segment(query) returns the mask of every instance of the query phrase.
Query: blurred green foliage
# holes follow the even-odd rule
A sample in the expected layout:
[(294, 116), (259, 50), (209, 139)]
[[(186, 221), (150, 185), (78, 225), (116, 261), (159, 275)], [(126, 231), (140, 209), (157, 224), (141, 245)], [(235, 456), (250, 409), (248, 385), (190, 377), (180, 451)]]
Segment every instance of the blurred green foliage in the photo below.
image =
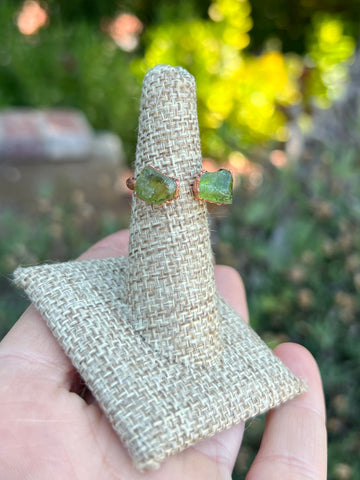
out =
[(357, 39), (360, 33), (360, 3), (355, 0), (295, 0), (290, 2), (286, 0), (278, 0), (270, 2), (266, 0), (252, 0), (251, 2), (254, 21), (251, 38), (251, 48), (256, 51), (262, 48), (264, 43), (268, 39), (276, 39), (280, 41), (284, 52), (293, 52), (303, 55), (308, 49), (308, 36), (312, 33), (314, 16), (321, 15), (319, 16), (328, 15), (339, 20), (346, 28), (351, 36)]
[[(119, 2), (113, 1), (86, 3), (80, 0), (76, 2), (46, 2), (48, 23), (32, 35), (22, 35), (15, 24), (22, 2), (5, 0), (0, 3), (0, 107), (16, 105), (29, 106), (71, 106), (82, 110), (96, 129), (111, 129), (122, 137), (130, 164), (135, 150), (137, 111), (141, 80), (146, 70), (158, 63), (166, 63), (183, 66), (196, 76), (199, 102), (199, 118), (204, 155), (222, 160), (234, 150), (248, 150), (255, 144), (272, 142), (281, 143), (288, 139), (287, 119), (292, 115), (290, 106), (301, 105), (307, 110), (314, 100), (326, 108), (340, 93), (347, 77), (347, 66), (351, 60), (355, 45), (355, 25), (335, 1), (328, 10), (312, 8), (311, 28), (305, 24), (305, 18), (299, 16), (303, 29), (301, 35), (296, 25), (299, 47), (296, 54), (287, 48), (285, 30), (274, 27), (285, 14), (294, 15), (294, 6), (289, 5), (281, 12), (276, 9), (269, 16), (279, 15), (272, 31), (262, 38), (261, 47), (259, 29), (252, 34), (257, 19), (252, 16), (256, 14), (266, 23), (259, 9), (259, 1), (241, 0), (184, 1), (180, 10), (176, 2)], [(120, 12), (133, 11), (144, 23), (145, 28), (140, 47), (132, 53), (122, 51), (106, 31), (106, 24)], [(287, 30), (293, 31), (292, 23)]]
[[(359, 151), (339, 145), (330, 149), (322, 148), (307, 152), (311, 162), (301, 161), (280, 170), (265, 161), (261, 169), (261, 180), (256, 188), (244, 178), (228, 216), (218, 221), (217, 257), (219, 261), (236, 267), (245, 278), (252, 325), (271, 346), (287, 340), (299, 342), (313, 352), (320, 366), (326, 395), (330, 449), (329, 468), (329, 479), (360, 478), (360, 464), (358, 460), (359, 437), (354, 434), (360, 427), (357, 406), (360, 400), (360, 391), (357, 379), (360, 378), (359, 349), (360, 328), (358, 320), (360, 311), (360, 202), (358, 187), (360, 180)], [(246, 460), (238, 463), (239, 478), (243, 478), (249, 464)], [(344, 468), (352, 473), (344, 478), (340, 473), (342, 463), (347, 464)], [(255, 449), (259, 438), (249, 436), (250, 443)]]
[(314, 15), (313, 26), (307, 38), (307, 56), (303, 58), (293, 53), (283, 54), (280, 50), (281, 43), (271, 40), (256, 55), (248, 48), (251, 43), (251, 30), (253, 26), (250, 1), (214, 0), (209, 5), (208, 18), (189, 18), (185, 21), (176, 17), (160, 24), (149, 27), (144, 37), (145, 50), (144, 57), (133, 61), (133, 71), (141, 78), (148, 69), (159, 63), (185, 66), (197, 79), (199, 121), (202, 134), (202, 145), (204, 154), (215, 158), (224, 159), (232, 150), (249, 149), (252, 145), (272, 141), (283, 142), (288, 139), (287, 121), (290, 114), (289, 107), (302, 103), (307, 107), (314, 99), (319, 105), (328, 106), (340, 94), (347, 76), (346, 66), (354, 53), (355, 41), (351, 36), (345, 34), (345, 26), (339, 16), (318, 14)]
[(161, 63), (184, 66), (196, 76), (198, 96), (199, 121), (202, 132), (203, 152), (215, 158), (224, 158), (231, 150), (245, 147), (252, 143), (267, 140), (271, 138), (281, 141), (286, 140), (285, 114), (276, 106), (285, 106), (298, 102), (300, 98), (295, 81), (302, 68), (297, 61), (286, 60), (281, 53), (273, 51), (265, 52), (258, 56), (244, 55), (243, 51), (249, 44), (252, 24), (250, 4), (246, 1), (216, 0), (209, 7), (210, 19), (192, 19), (182, 23), (177, 20), (164, 23), (148, 29), (145, 39), (146, 47), (144, 58), (133, 63), (134, 70), (141, 78), (143, 73), (156, 64)]
[(97, 209), (87, 202), (81, 191), (75, 191), (66, 202), (56, 201), (52, 188), (43, 188), (31, 208), (25, 205), (2, 207), (0, 211), (0, 327), (0, 340), (10, 328), (24, 310), (28, 303), (26, 296), (15, 289), (11, 282), (12, 272), (20, 265), (24, 266), (47, 262), (60, 261), (66, 259), (74, 259), (99, 239), (120, 229), (128, 227), (129, 211), (125, 203), (117, 207)]
[(344, 33), (344, 25), (338, 17), (325, 14), (315, 14), (312, 20), (313, 28), (309, 37), (307, 62), (312, 68), (305, 84), (305, 90), (310, 98), (315, 98), (318, 105), (325, 108), (330, 106), (333, 101), (339, 97), (343, 91), (344, 85), (348, 79), (347, 72), (348, 59), (352, 57), (355, 47), (355, 42), (354, 38)]
[(43, 28), (33, 37), (22, 36), (14, 22), (10, 21), (15, 15), (14, 7), (6, 2), (0, 2), (0, 108), (10, 106), (41, 107), (49, 106), (53, 107), (70, 106), (82, 110), (95, 128), (112, 130), (120, 134), (128, 155), (133, 154), (136, 140), (136, 129), (140, 91), (140, 84), (135, 81), (128, 68), (129, 56), (116, 46), (112, 39), (98, 28), (81, 21), (70, 24), (56, 23), (48, 28)]

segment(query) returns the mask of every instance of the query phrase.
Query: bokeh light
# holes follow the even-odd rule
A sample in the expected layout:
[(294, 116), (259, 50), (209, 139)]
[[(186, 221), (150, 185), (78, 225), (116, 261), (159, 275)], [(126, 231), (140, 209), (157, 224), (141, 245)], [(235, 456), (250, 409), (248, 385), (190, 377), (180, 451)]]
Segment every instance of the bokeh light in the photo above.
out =
[(141, 21), (134, 15), (129, 13), (122, 13), (113, 20), (107, 23), (105, 29), (120, 48), (125, 51), (130, 52), (136, 49), (139, 43), (139, 37), (143, 29), (143, 25)]
[(288, 162), (287, 156), (286, 155), (284, 151), (276, 149), (277, 150), (273, 150), (270, 154), (270, 160), (273, 165), (278, 168), (282, 168), (286, 166)]
[[(295, 55), (287, 56), (276, 50), (266, 50), (255, 56), (246, 51), (250, 41), (249, 31), (252, 27), (250, 0), (213, 0), (209, 8), (209, 19), (196, 19), (188, 21), (185, 29), (182, 22), (173, 21), (154, 26), (147, 30), (146, 41), (145, 59), (134, 61), (134, 71), (142, 78), (144, 72), (158, 63), (183, 66), (196, 77), (197, 83), (199, 118), (205, 152), (214, 158), (222, 159), (231, 152), (223, 136), (225, 131), (238, 132), (239, 143), (233, 147), (243, 148), (257, 142), (265, 142), (270, 139), (283, 142), (288, 139), (284, 109), (300, 102), (302, 97), (298, 87), (298, 80), (302, 72), (299, 60)], [(216, 133), (220, 129), (224, 129), (221, 134)]]
[(30, 36), (35, 34), (39, 29), (47, 24), (49, 19), (46, 10), (45, 11), (46, 5), (45, 3), (43, 9), (39, 3), (33, 0), (26, 0), (23, 5), (17, 17), (16, 23), (19, 30), (22, 34)]
[(342, 94), (348, 78), (348, 67), (352, 62), (356, 44), (354, 39), (345, 33), (345, 27), (340, 17), (319, 14), (314, 17), (313, 24), (313, 31), (310, 42), (309, 47), (308, 61), (313, 67), (308, 78), (307, 87), (309, 94), (315, 101), (319, 107), (327, 108), (336, 99)]

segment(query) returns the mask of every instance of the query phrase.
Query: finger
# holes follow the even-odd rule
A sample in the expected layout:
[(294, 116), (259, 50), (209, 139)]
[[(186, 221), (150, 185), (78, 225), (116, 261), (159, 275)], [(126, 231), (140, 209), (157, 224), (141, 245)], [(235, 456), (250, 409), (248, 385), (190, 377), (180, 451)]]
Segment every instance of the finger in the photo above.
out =
[(245, 288), (241, 278), (237, 271), (230, 267), (221, 265), (217, 265), (215, 268), (215, 278), (217, 289), (219, 293), (240, 316), (248, 323), (249, 319)]
[[(39, 313), (31, 306), (22, 316), (0, 344), (1, 365), (9, 372), (13, 373), (19, 368), (28, 370), (29, 374), (37, 376), (41, 375), (43, 379), (48, 379), (64, 386), (70, 387), (73, 379), (74, 371), (70, 361), (65, 355)], [(103, 239), (92, 247), (83, 255), (82, 259), (99, 258), (122, 255), (127, 252), (128, 236), (128, 231), (121, 231)]]
[(326, 480), (326, 443), (325, 410), (324, 398), (319, 370), (313, 357), (303, 346), (287, 343), (277, 347), (275, 352), (294, 374), (306, 380), (308, 385), (308, 391), (278, 408), (271, 411), (267, 416), (265, 429), (260, 449), (247, 476), (247, 480), (277, 480), (281, 478), (290, 478), (294, 480)]
[(128, 251), (129, 235), (129, 230), (122, 230), (106, 237), (98, 242), (92, 246), (78, 258), (81, 260), (100, 258), (118, 257), (127, 255)]

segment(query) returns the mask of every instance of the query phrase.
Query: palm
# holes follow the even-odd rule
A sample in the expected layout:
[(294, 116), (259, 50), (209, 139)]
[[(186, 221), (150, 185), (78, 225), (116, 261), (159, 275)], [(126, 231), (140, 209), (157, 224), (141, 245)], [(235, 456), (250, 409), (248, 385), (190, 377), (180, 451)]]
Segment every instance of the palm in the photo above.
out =
[[(23, 316), (0, 345), (0, 461), (2, 477), (6, 480), (31, 479), (41, 480), (74, 479), (100, 480), (127, 479), (181, 480), (188, 479), (229, 479), (242, 438), (243, 426), (239, 425), (219, 434), (167, 459), (158, 471), (142, 473), (135, 470), (127, 453), (108, 421), (92, 398), (82, 398), (79, 394), (82, 388), (79, 378), (40, 316), (34, 309), (30, 308)], [(312, 469), (316, 479), (325, 478), (323, 412), (321, 385), (313, 360), (300, 347), (287, 345), (283, 349), (283, 359), (299, 366), (299, 355), (303, 365), (302, 375), (314, 386), (314, 390), (271, 413), (261, 449), (249, 473), (249, 478), (259, 479), (286, 478), (311, 478), (308, 473)], [(277, 422), (285, 428), (284, 439), (290, 434), (288, 430), (295, 427), (286, 419), (299, 405), (304, 411), (303, 416), (312, 421), (312, 436), (317, 435), (319, 453), (314, 461), (307, 457), (298, 462), (298, 452), (289, 464), (289, 452), (276, 453), (276, 443), (280, 433), (270, 425)], [(247, 317), (246, 301), (239, 278), (231, 270), (220, 267), (216, 273), (219, 290), (243, 317)], [(104, 240), (86, 254), (87, 258), (124, 254), (127, 235), (123, 232)], [(289, 467), (295, 476), (287, 476)], [(292, 448), (296, 449), (296, 440)]]
[[(26, 479), (26, 473), (36, 466), (36, 480), (49, 479), (104, 479), (109, 480), (121, 478), (130, 479), (143, 478), (132, 466), (129, 456), (106, 418), (92, 398), (87, 402), (73, 390), (81, 389), (70, 362), (66, 359), (53, 339), (49, 336), (57, 355), (62, 356), (60, 363), (53, 364), (38, 357), (35, 363), (35, 358), (20, 352), (6, 353), (7, 341), (4, 342), (0, 375), (3, 388), (1, 399), (1, 409), (3, 416), (1, 423), (1, 438), (5, 448), (2, 453), (7, 453), (1, 458), (6, 479), (19, 478)], [(169, 459), (159, 471), (148, 474), (146, 478), (163, 479), (188, 478), (198, 470), (202, 473), (202, 478), (226, 478), (226, 475), (232, 468), (242, 430), (239, 426), (231, 430), (218, 435)], [(26, 313), (26, 322), (40, 321), (40, 316), (33, 310)], [(229, 442), (231, 446), (232, 454), (226, 449)], [(16, 471), (20, 473), (18, 477), (14, 476)]]

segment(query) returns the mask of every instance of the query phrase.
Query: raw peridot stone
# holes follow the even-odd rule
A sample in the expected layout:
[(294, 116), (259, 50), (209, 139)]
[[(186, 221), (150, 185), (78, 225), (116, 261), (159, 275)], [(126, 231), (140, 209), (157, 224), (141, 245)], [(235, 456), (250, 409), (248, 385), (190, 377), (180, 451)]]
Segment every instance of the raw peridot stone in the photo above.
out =
[(203, 172), (200, 177), (198, 185), (198, 197), (201, 199), (211, 203), (222, 204), (232, 204), (233, 192), (233, 179), (231, 171), (224, 169), (222, 169), (216, 172)]
[(176, 198), (178, 191), (178, 185), (176, 180), (163, 174), (159, 171), (152, 167), (146, 166), (141, 172), (136, 181), (134, 190), (139, 198), (149, 203), (156, 205), (161, 205)]

